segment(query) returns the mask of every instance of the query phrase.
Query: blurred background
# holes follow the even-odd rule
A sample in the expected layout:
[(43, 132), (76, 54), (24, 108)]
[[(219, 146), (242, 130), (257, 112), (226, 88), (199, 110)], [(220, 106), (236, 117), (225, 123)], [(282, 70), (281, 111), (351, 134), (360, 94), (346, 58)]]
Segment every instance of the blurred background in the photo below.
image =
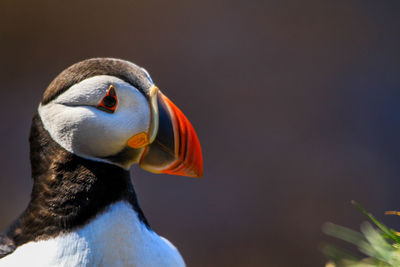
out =
[(0, 228), (4, 229), (27, 205), (32, 184), (29, 163), (28, 140), (31, 118), (46, 87), (59, 72), (75, 62), (92, 57), (106, 56), (127, 59), (146, 68), (156, 83), (184, 112), (195, 127), (202, 145), (204, 160), (204, 178), (199, 180), (165, 175), (154, 175), (133, 167), (133, 180), (142, 207), (153, 228), (174, 243), (180, 250), (189, 266), (323, 266), (325, 259), (319, 249), (322, 242), (337, 242), (321, 233), (322, 223), (330, 221), (356, 229), (365, 218), (349, 202), (355, 199), (390, 226), (400, 229), (400, 217), (382, 215), (384, 211), (400, 209), (400, 74), (400, 2), (395, 0), (269, 1), (202, 0), (136, 1), (42, 1), (0, 0), (0, 80), (1, 84), (0, 127)]

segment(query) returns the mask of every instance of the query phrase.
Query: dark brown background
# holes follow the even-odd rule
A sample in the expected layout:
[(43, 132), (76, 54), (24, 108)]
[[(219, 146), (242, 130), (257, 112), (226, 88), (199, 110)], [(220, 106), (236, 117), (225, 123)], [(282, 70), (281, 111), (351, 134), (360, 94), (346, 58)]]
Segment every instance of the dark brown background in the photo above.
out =
[(400, 107), (400, 51), (400, 4), (398, 0), (277, 1), (179, 0), (157, 1), (32, 1), (0, 0), (0, 122), (1, 171), (0, 178), (0, 228), (5, 228), (24, 208), (28, 202), (31, 185), (27, 140), (31, 117), (47, 85), (64, 68), (80, 60), (97, 56), (110, 56), (130, 60), (148, 69), (158, 86), (184, 111), (196, 128), (203, 147), (205, 172), (202, 180), (151, 174), (134, 167), (133, 179), (143, 208), (154, 229), (171, 240), (181, 251), (189, 266), (322, 266), (325, 260), (319, 251), (320, 242), (333, 240), (321, 234), (321, 226), (326, 220), (357, 228), (364, 218), (350, 203), (351, 198), (357, 200), (391, 226), (400, 228), (400, 217), (383, 217), (383, 210), (399, 209)]

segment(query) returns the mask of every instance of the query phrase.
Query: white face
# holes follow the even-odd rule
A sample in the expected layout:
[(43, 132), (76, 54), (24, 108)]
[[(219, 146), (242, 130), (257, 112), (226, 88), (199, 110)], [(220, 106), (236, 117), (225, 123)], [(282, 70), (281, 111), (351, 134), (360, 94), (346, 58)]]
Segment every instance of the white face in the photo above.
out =
[[(78, 83), (72, 86), (54, 100), (43, 106), (39, 106), (39, 113), (45, 128), (50, 134), (55, 141), (68, 151), (80, 156), (93, 159), (100, 159), (104, 157), (115, 155), (126, 147), (128, 139), (137, 134), (149, 131), (151, 116), (149, 103), (143, 94), (137, 89), (128, 83), (116, 77), (104, 75), (89, 78)], [(108, 113), (97, 108), (106, 94), (111, 84), (114, 87), (118, 102), (114, 113)]]

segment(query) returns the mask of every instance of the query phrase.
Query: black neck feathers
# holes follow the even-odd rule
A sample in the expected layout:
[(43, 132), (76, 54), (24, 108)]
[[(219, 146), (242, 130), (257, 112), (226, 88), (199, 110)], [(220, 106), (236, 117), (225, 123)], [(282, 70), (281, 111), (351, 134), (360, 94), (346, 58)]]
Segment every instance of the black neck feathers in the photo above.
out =
[(44, 239), (55, 236), (61, 233), (70, 231), (87, 223), (111, 204), (123, 200), (129, 202), (138, 214), (140, 220), (148, 226), (147, 220), (139, 206), (131, 180), (129, 172), (115, 165), (84, 159), (65, 150), (53, 140), (43, 126), (40, 118), (37, 113), (33, 119), (30, 137), (30, 157), (34, 182), (30, 202), (27, 208), (18, 220), (8, 230), (7, 237), (13, 241), (15, 246), (34, 240)]

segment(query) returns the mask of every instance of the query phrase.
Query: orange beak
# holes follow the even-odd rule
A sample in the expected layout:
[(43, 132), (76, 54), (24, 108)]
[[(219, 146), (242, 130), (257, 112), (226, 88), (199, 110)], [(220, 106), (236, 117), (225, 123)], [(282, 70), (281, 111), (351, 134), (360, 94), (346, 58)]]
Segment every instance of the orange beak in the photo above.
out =
[(153, 173), (162, 173), (200, 178), (203, 174), (203, 163), (200, 143), (193, 127), (189, 121), (179, 108), (170, 100), (158, 90), (157, 94), (158, 114), (158, 130), (153, 142), (146, 146), (139, 163), (142, 168)]

